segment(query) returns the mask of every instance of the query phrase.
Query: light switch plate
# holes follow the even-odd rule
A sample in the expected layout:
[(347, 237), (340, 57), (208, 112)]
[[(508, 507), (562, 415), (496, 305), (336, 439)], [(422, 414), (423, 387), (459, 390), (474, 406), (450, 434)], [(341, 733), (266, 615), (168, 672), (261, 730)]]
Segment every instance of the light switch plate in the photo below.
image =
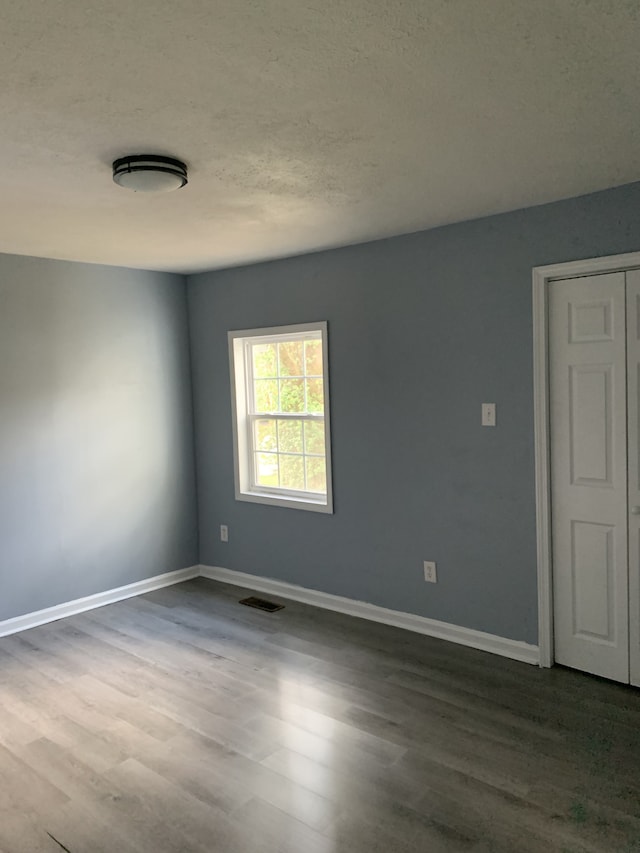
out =
[(496, 403), (482, 403), (482, 426), (487, 426), (492, 427), (496, 426)]

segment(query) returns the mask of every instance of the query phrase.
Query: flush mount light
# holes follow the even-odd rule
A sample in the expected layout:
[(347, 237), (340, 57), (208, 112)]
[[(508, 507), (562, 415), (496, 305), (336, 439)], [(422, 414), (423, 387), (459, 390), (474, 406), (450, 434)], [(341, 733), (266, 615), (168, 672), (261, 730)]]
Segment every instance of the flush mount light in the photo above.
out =
[(186, 165), (181, 161), (173, 158), (155, 155), (132, 155), (117, 159), (113, 163), (113, 181), (119, 185), (137, 192), (166, 192), (184, 187), (188, 181)]

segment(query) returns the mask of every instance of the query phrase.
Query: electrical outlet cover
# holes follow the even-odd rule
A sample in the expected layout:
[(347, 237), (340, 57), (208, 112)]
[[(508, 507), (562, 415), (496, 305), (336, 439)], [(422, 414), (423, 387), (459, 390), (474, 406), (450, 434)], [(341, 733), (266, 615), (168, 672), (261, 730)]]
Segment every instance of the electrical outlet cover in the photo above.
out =
[(426, 582), (435, 583), (437, 582), (437, 574), (436, 563), (432, 561), (424, 561), (424, 578)]

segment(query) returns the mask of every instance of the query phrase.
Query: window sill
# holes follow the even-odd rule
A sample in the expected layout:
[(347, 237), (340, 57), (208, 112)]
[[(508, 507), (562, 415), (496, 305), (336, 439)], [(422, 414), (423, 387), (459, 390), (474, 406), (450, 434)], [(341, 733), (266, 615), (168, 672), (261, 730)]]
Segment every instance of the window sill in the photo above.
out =
[(328, 498), (323, 497), (316, 500), (309, 498), (297, 498), (289, 495), (285, 496), (281, 496), (273, 493), (252, 491), (236, 492), (236, 499), (240, 501), (276, 506), (287, 508), (317, 512), (328, 514), (332, 514), (333, 510), (332, 501)]

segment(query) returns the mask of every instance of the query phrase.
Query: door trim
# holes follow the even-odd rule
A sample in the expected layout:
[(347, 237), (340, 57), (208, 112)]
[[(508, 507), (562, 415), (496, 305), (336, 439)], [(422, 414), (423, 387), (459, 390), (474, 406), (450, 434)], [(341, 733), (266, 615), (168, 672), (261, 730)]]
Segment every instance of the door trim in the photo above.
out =
[(552, 562), (551, 547), (550, 439), (549, 405), (548, 304), (549, 287), (557, 280), (640, 268), (640, 252), (533, 267), (532, 272), (533, 326), (534, 428), (538, 602), (538, 638), (540, 667), (551, 667), (554, 662)]

